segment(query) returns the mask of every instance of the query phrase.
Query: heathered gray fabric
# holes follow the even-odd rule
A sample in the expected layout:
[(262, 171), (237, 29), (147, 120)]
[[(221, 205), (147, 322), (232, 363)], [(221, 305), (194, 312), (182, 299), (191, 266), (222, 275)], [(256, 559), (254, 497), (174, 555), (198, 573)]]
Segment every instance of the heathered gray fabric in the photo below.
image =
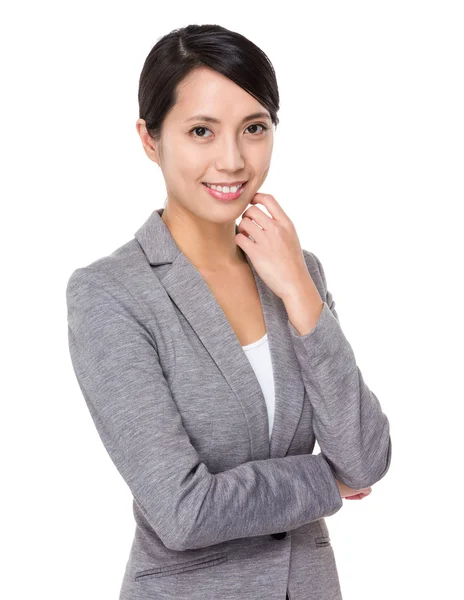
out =
[[(66, 288), (70, 356), (81, 391), (105, 448), (132, 493), (136, 529), (120, 592), (120, 600), (170, 599), (175, 600), (284, 600), (287, 588), (290, 600), (338, 600), (342, 598), (333, 549), (325, 519), (344, 505), (334, 477), (355, 489), (375, 484), (388, 472), (391, 456), (389, 422), (376, 397), (363, 380), (352, 349), (341, 328), (321, 263), (313, 253), (303, 250), (308, 269), (325, 303), (317, 324), (309, 334), (300, 336), (288, 319), (283, 302), (264, 284), (248, 258), (260, 294), (271, 352), (275, 383), (275, 419), (270, 442), (265, 400), (257, 378), (235, 334), (201, 274), (179, 249), (161, 217), (164, 208), (154, 210), (132, 239), (112, 253), (72, 272)], [(312, 455), (316, 437), (322, 453)], [(281, 540), (270, 535), (287, 531)]]

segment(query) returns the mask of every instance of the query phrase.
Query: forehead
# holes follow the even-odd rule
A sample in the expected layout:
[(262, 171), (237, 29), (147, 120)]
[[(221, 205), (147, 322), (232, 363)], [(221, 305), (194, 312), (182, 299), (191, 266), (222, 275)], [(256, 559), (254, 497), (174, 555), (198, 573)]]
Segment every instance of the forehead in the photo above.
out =
[(170, 114), (171, 119), (176, 122), (185, 120), (196, 114), (210, 115), (224, 121), (240, 121), (245, 115), (261, 111), (269, 112), (257, 100), (242, 88), (226, 77), (214, 70), (206, 67), (200, 67), (191, 72), (178, 86), (177, 101)]

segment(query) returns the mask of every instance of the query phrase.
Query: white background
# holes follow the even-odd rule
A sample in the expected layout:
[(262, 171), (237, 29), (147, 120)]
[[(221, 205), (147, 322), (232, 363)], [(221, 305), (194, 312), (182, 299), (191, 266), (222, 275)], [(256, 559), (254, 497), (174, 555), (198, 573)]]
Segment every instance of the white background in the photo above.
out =
[(321, 258), (345, 334), (350, 341), (367, 384), (376, 393), (391, 424), (393, 451), (390, 471), (363, 501), (345, 501), (341, 510), (327, 520), (337, 561), (344, 600), (457, 598), (462, 592), (463, 336), (463, 271), (464, 47), (462, 2), (443, 1), (337, 2), (233, 3), (93, 2), (18, 2), (3, 6), (0, 17), (1, 70), (2, 344), (4, 348), (2, 383), (2, 571), (0, 595), (4, 598), (117, 599), (133, 535), (132, 497), (99, 439), (73, 373), (67, 345), (65, 290), (71, 271), (109, 253), (132, 238), (135, 231), (165, 199), (164, 181), (158, 166), (146, 157), (136, 130), (138, 78), (145, 58), (158, 39), (173, 29), (193, 23), (216, 23), (245, 35), (265, 51), (276, 69), (281, 99), (271, 172), (260, 191), (274, 196), (297, 226), (301, 245)]

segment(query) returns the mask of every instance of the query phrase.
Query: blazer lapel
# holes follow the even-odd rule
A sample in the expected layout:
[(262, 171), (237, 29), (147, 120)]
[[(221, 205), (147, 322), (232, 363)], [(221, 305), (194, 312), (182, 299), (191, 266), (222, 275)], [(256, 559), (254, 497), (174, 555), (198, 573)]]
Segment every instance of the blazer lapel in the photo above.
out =
[(273, 369), (275, 389), (275, 411), (272, 435), (269, 441), (268, 413), (262, 389), (251, 365), (223, 311), (202, 275), (180, 250), (165, 223), (161, 218), (164, 208), (153, 210), (149, 218), (134, 234), (151, 265), (171, 263), (171, 267), (160, 280), (171, 299), (189, 322), (233, 391), (247, 419), (253, 461), (286, 455), (301, 415), (305, 392), (299, 363), (294, 351), (287, 324), (288, 316), (283, 303), (260, 278), (249, 258), (245, 255), (253, 273), (261, 301), (267, 331)]

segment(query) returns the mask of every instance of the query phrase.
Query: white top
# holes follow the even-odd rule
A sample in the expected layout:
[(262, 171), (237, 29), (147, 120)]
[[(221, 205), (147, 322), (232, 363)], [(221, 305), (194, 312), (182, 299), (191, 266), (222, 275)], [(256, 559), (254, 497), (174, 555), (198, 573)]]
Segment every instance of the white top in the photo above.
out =
[(275, 400), (273, 371), (268, 339), (266, 333), (262, 338), (248, 345), (242, 346), (260, 384), (266, 402), (269, 424), (269, 438), (271, 436), (274, 419)]

